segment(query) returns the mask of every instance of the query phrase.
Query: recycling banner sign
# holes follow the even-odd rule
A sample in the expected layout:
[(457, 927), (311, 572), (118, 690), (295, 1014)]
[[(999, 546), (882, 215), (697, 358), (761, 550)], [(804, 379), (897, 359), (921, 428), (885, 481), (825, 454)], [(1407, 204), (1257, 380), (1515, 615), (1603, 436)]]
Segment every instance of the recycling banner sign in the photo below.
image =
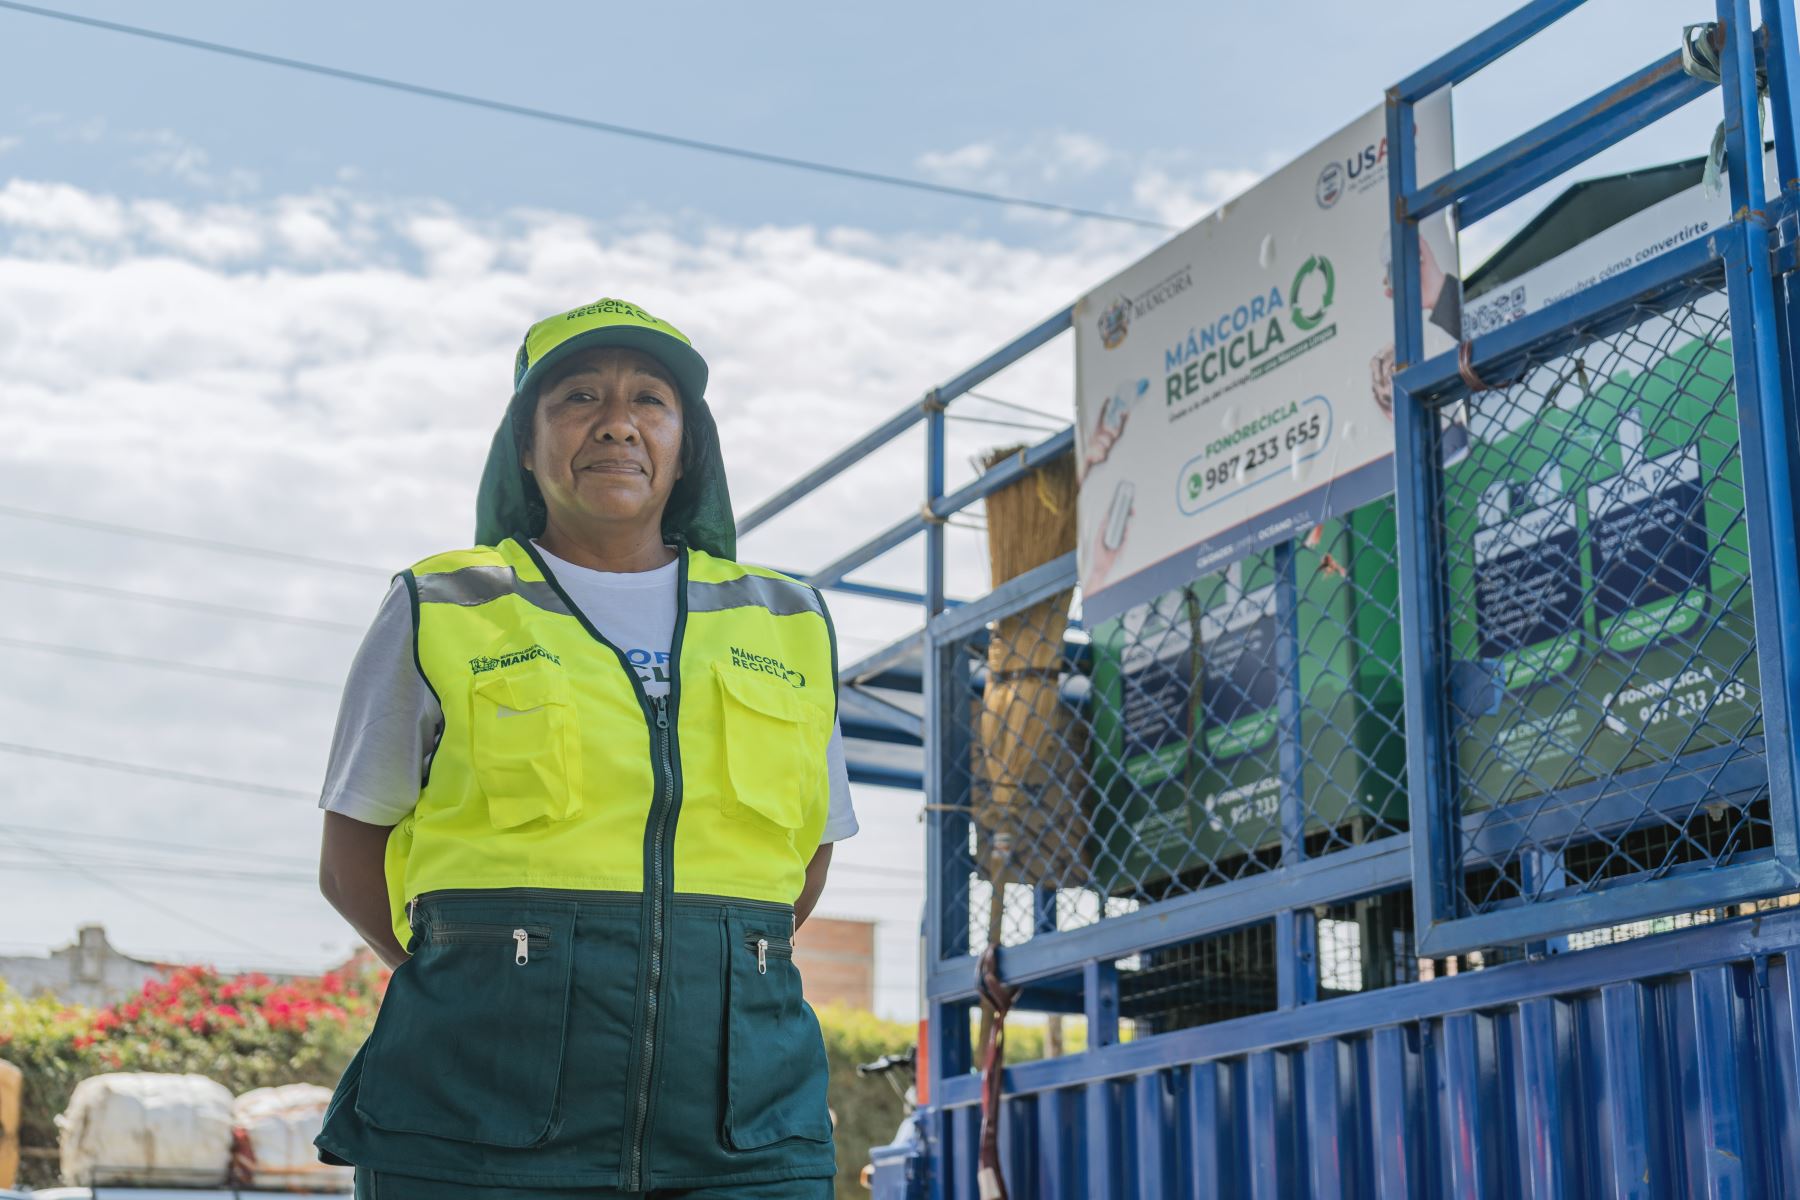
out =
[[(1075, 307), (1080, 543), (1083, 618), (1088, 627), (1393, 490), (1393, 345), (1385, 110), (1378, 107), (1080, 299)], [(1453, 347), (1462, 319), (1454, 231), (1441, 216), (1422, 223), (1422, 289), (1428, 355)], [(1448, 94), (1415, 108), (1420, 179), (1436, 178), (1453, 165)]]

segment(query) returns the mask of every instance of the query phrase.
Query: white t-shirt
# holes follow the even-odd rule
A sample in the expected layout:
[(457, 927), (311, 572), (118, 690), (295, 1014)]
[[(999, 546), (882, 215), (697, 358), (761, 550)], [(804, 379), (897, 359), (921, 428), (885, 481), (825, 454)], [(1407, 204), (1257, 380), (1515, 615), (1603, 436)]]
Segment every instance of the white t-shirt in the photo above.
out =
[[(414, 657), (411, 603), (403, 580), (395, 579), (352, 663), (339, 711), (319, 807), (371, 824), (394, 826), (413, 809), (443, 729), (443, 713), (435, 695), (420, 674)], [(644, 573), (609, 573), (571, 564), (536, 546), (546, 566), (587, 620), (628, 658), (649, 696), (667, 695), (670, 685), (670, 656), (677, 608), (678, 560)], [(822, 842), (842, 841), (857, 832), (840, 729), (834, 727), (828, 750), (830, 804)]]

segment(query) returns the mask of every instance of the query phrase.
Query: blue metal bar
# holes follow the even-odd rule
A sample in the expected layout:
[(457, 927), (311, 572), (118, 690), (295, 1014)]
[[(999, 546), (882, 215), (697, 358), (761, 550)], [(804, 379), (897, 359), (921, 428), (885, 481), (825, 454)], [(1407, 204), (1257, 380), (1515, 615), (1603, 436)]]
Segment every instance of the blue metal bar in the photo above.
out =
[(1370, 1047), (1371, 1107), (1370, 1112), (1371, 1140), (1376, 1152), (1373, 1165), (1374, 1195), (1403, 1199), (1425, 1194), (1416, 1163), (1420, 1156), (1419, 1131), (1422, 1123), (1416, 1117), (1409, 1063), (1408, 1031), (1397, 1025), (1385, 1025), (1374, 1030)]
[(1790, 405), (1781, 388), (1782, 370), (1775, 338), (1782, 324), (1777, 313), (1763, 178), (1763, 146), (1758, 130), (1756, 51), (1748, 0), (1719, 0), (1718, 11), (1726, 36), (1721, 62), (1721, 88), (1725, 102), (1725, 138), (1732, 210), (1743, 215), (1726, 244), (1728, 291), (1741, 453), (1745, 485), (1745, 514), (1751, 558), (1752, 595), (1769, 767), (1770, 815), (1778, 855), (1789, 864), (1800, 863), (1800, 731), (1793, 722), (1800, 709), (1800, 564), (1794, 552), (1800, 538), (1795, 509), (1794, 433)]
[[(925, 726), (921, 716), (875, 695), (855, 683), (842, 684), (841, 697), (849, 702), (840, 705), (841, 721), (857, 724), (861, 728), (879, 727), (888, 736), (869, 734), (864, 736), (881, 736), (883, 741), (895, 738), (908, 744), (922, 744)], [(850, 733), (846, 724), (846, 736), (859, 736)]]
[(1003, 462), (981, 473), (974, 481), (932, 504), (932, 511), (936, 516), (947, 517), (1010, 485), (1032, 471), (1074, 450), (1074, 431), (1071, 426), (1033, 445), (1024, 448)]
[(1078, 1178), (1078, 1148), (1082, 1142), (1082, 1105), (1074, 1103), (1075, 1094), (1069, 1089), (1052, 1089), (1037, 1094), (1037, 1118), (1035, 1175), (1039, 1185), (1037, 1194), (1044, 1200), (1082, 1200), (1073, 1185)]
[[(1248, 878), (1181, 896), (1079, 928), (1043, 936), (1001, 950), (998, 969), (1007, 984), (1022, 984), (1066, 973), (1082, 961), (1123, 957), (1147, 946), (1167, 944), (1265, 920), (1284, 907), (1305, 907), (1349, 899), (1405, 885), (1411, 879), (1408, 838), (1398, 835), (1355, 846), (1304, 863), (1275, 877)], [(974, 995), (972, 967), (966, 962), (952, 962), (931, 971), (926, 980), (928, 994), (940, 997)]]
[[(1460, 1012), (1497, 1008), (1545, 995), (1562, 995), (1602, 989), (1621, 980), (1666, 977), (1675, 963), (1686, 971), (1747, 958), (1789, 953), (1800, 938), (1800, 909), (1784, 909), (1585, 950), (1538, 961), (1514, 963), (1334, 999), (1292, 1010), (1278, 1011), (1139, 1038), (1097, 1050), (1008, 1067), (1003, 1075), (1007, 1092), (1018, 1093), (1079, 1085), (1087, 1081), (1262, 1051), (1399, 1023), (1426, 1021)], [(934, 1104), (953, 1106), (979, 1102), (979, 1080), (972, 1077), (950, 1081), (932, 1095)]]
[(1017, 576), (1001, 585), (988, 595), (939, 616), (931, 625), (932, 637), (941, 642), (961, 641), (999, 617), (1020, 611), (1039, 601), (1073, 586), (1076, 582), (1076, 554), (1072, 551)]
[[(1729, 224), (1601, 282), (1551, 306), (1472, 340), (1470, 360), (1477, 373), (1488, 379), (1507, 379), (1530, 359), (1542, 360), (1555, 357), (1643, 320), (1642, 308), (1657, 306), (1700, 282), (1717, 278), (1723, 267), (1717, 263), (1732, 228)], [(1414, 401), (1437, 404), (1466, 395), (1455, 352), (1447, 352), (1396, 374), (1395, 392), (1405, 389)]]
[(1579, 835), (1615, 835), (1643, 825), (1668, 824), (1671, 817), (1689, 813), (1702, 802), (1737, 796), (1747, 798), (1767, 785), (1767, 770), (1760, 739), (1746, 739), (1742, 745), (1724, 744), (1630, 771), (1485, 810), (1474, 820), (1467, 820), (1456, 845), (1465, 860), (1502, 861), (1527, 846), (1549, 846)]
[(1797, 35), (1794, 0), (1761, 0), (1763, 22), (1763, 58), (1767, 76), (1779, 180), (1783, 189), (1800, 189), (1800, 39)]
[(1579, 1177), (1571, 1178), (1572, 1163), (1564, 1128), (1563, 1107), (1565, 1100), (1564, 1082), (1559, 1072), (1562, 1002), (1548, 997), (1526, 1001), (1519, 1008), (1520, 1063), (1520, 1095), (1524, 1127), (1531, 1133), (1524, 1141), (1527, 1194), (1535, 1200), (1559, 1200), (1580, 1194)]
[(1740, 995), (1740, 972), (1735, 965), (1716, 965), (1693, 972), (1693, 1051), (1697, 1068), (1698, 1111), (1693, 1114), (1701, 1152), (1696, 1156), (1706, 1198), (1713, 1200), (1767, 1194), (1760, 1173), (1752, 1174), (1756, 1161), (1755, 1131), (1745, 1120), (1758, 1109), (1742, 1078), (1736, 1049), (1747, 1007)]
[(977, 1180), (979, 1135), (979, 1112), (963, 1108), (953, 1114), (955, 1129), (955, 1150), (944, 1160), (955, 1167), (951, 1180), (953, 1200), (982, 1200)]
[(1136, 1077), (1132, 1083), (1134, 1110), (1136, 1195), (1162, 1197), (1172, 1194), (1174, 1180), (1174, 1146), (1170, 1135), (1174, 1129), (1171, 1099), (1163, 1072), (1150, 1072)]
[(1238, 1180), (1231, 1168), (1232, 1105), (1229, 1068), (1218, 1062), (1204, 1062), (1185, 1068), (1187, 1085), (1185, 1135), (1188, 1151), (1186, 1167), (1187, 1195), (1196, 1199), (1235, 1194)]
[(1316, 920), (1311, 908), (1299, 911), (1286, 907), (1275, 915), (1277, 986), (1278, 1003), (1283, 1009), (1313, 1003), (1318, 997), (1317, 945)]
[(1611, 984), (1601, 989), (1601, 1011), (1608, 1111), (1606, 1178), (1615, 1181), (1618, 1196), (1648, 1199), (1663, 1192), (1654, 1182), (1660, 1159), (1652, 1145), (1648, 1116), (1650, 1099), (1647, 1086), (1644, 1006), (1650, 1001), (1642, 985), (1635, 981)]
[(1402, 195), (1400, 216), (1416, 220), (1455, 204), (1460, 224), (1466, 227), (1552, 180), (1626, 136), (1700, 96), (1714, 85), (1684, 73), (1678, 50), (1539, 125), (1462, 168)]
[(1111, 962), (1089, 961), (1083, 965), (1085, 1009), (1088, 1045), (1092, 1048), (1115, 1045), (1119, 1038), (1119, 990), (1117, 967)]
[(917, 792), (923, 787), (923, 777), (921, 773), (852, 762), (847, 764), (848, 780), (853, 784), (884, 787)]
[(1300, 711), (1304, 702), (1299, 645), (1299, 603), (1293, 542), (1278, 543), (1271, 555), (1275, 584), (1274, 602), (1276, 627), (1275, 670), (1277, 679), (1278, 773), (1280, 784), (1280, 863), (1285, 866), (1295, 865), (1305, 858), (1304, 837), (1307, 813), (1302, 759)]
[(923, 631), (915, 631), (855, 662), (840, 668), (840, 679), (850, 683), (864, 683), (874, 676), (887, 672), (917, 655), (923, 661)]
[(1402, 215), (1400, 199), (1415, 188), (1417, 167), (1412, 104), (1390, 96), (1387, 108), (1393, 265), (1390, 275), (1396, 345), (1394, 395), (1396, 499), (1409, 808), (1416, 926), (1422, 930), (1456, 911), (1447, 868), (1452, 860), (1450, 763), (1445, 751), (1450, 718), (1444, 706), (1449, 675), (1437, 631), (1443, 627), (1442, 550), (1436, 527), (1441, 480), (1435, 435), (1437, 416), (1402, 385), (1402, 373), (1421, 359), (1424, 328), (1419, 299), (1420, 250), (1417, 223)]
[(941, 522), (927, 519), (926, 512), (935, 518), (947, 518), (1009, 484), (1026, 472), (1073, 450), (1073, 429), (1064, 430), (1027, 449), (947, 497), (941, 495), (943, 484), (943, 412), (933, 413), (927, 439), (935, 439), (936, 450), (928, 448), (928, 462), (937, 459), (936, 491), (918, 513), (905, 518), (818, 570), (805, 576), (806, 581), (822, 588), (842, 588), (843, 577), (901, 545), (923, 530), (928, 534), (928, 560), (930, 539), (942, 540)]
[(822, 588), (834, 588), (842, 578), (907, 541), (927, 527), (921, 513), (903, 519), (866, 542), (806, 576), (807, 582)]
[(1280, 1135), (1285, 1125), (1281, 1080), (1278, 1076), (1280, 1051), (1267, 1050), (1247, 1056), (1245, 1072), (1246, 1114), (1245, 1144), (1248, 1150), (1248, 1194), (1251, 1200), (1280, 1200), (1290, 1189), (1283, 1185), (1294, 1176), (1295, 1165), (1287, 1159)]
[(1071, 326), (1073, 309), (1062, 310), (942, 386), (931, 391), (923, 401), (915, 402), (737, 520), (738, 536), (743, 537), (926, 418), (929, 403), (948, 403), (1049, 341)]
[[(783, 571), (795, 578), (807, 583), (847, 594), (917, 605), (924, 603), (923, 593), (895, 587), (850, 581), (840, 578), (828, 584), (818, 582), (815, 578), (802, 572)], [(961, 602), (953, 599), (945, 601), (949, 605), (955, 605)]]
[(1314, 1200), (1340, 1200), (1359, 1193), (1356, 1149), (1359, 1141), (1352, 1111), (1346, 1103), (1339, 1060), (1345, 1048), (1336, 1040), (1319, 1040), (1308, 1045), (1304, 1052), (1304, 1091), (1309, 1139), (1308, 1155), (1310, 1195)]
[(1595, 928), (1754, 899), (1800, 889), (1800, 873), (1782, 861), (1765, 860), (1679, 873), (1558, 899), (1555, 903), (1519, 905), (1439, 923), (1416, 932), (1416, 948), (1422, 956), (1435, 956), (1553, 936), (1573, 930)]
[(1116, 1177), (1119, 1152), (1118, 1108), (1115, 1098), (1116, 1085), (1112, 1080), (1100, 1079), (1086, 1084), (1084, 1088), (1086, 1174), (1087, 1196), (1110, 1196), (1122, 1194)]
[(1489, 1167), (1485, 1159), (1488, 1124), (1483, 1118), (1480, 1091), (1481, 1076), (1476, 1025), (1479, 1015), (1465, 1011), (1445, 1017), (1438, 1047), (1446, 1122), (1449, 1134), (1446, 1158), (1450, 1179), (1450, 1194), (1469, 1200), (1483, 1200), (1497, 1194), (1489, 1182)]
[[(1586, 0), (1534, 0), (1403, 80), (1389, 90), (1390, 101), (1415, 102), (1444, 87), (1464, 81), (1581, 5)], [(1390, 148), (1394, 140), (1390, 131)]]

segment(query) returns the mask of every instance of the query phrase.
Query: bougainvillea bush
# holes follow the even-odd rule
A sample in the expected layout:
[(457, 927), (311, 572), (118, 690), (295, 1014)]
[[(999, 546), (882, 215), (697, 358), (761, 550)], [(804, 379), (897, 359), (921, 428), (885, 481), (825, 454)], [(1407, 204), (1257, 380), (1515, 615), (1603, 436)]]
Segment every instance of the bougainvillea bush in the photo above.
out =
[[(51, 1153), (27, 1154), (21, 1166), (20, 1186), (47, 1186), (57, 1182), (55, 1115), (63, 1111), (77, 1082), (89, 1076), (116, 1070), (203, 1074), (240, 1094), (253, 1088), (306, 1081), (332, 1088), (369, 1032), (390, 973), (372, 966), (362, 973), (329, 973), (317, 979), (277, 982), (257, 973), (227, 977), (205, 967), (176, 968), (129, 999), (99, 1010), (69, 1006), (51, 998), (26, 999), (0, 985), (0, 1056), (24, 1070), (22, 1147)], [(838, 1118), (839, 1196), (867, 1196), (855, 1181), (870, 1146), (890, 1141), (901, 1116), (902, 1104), (885, 1080), (857, 1077), (853, 1065), (902, 1050), (913, 1041), (915, 1028), (849, 1009), (822, 1006), (819, 1013), (831, 1069), (830, 1101)], [(1026, 1028), (1008, 1047), (1029, 1051), (1032, 1031)]]
[[(58, 1140), (53, 1117), (64, 1109), (77, 1082), (89, 1076), (116, 1070), (204, 1074), (239, 1094), (252, 1088), (304, 1081), (332, 1087), (368, 1033), (389, 976), (385, 969), (328, 973), (318, 978), (278, 982), (258, 973), (229, 977), (203, 966), (174, 968), (125, 1001), (98, 1010), (67, 1006), (49, 998), (28, 1000), (0, 986), (0, 1055), (25, 1072), (21, 1138), (23, 1148), (55, 1149)], [(56, 1160), (28, 1152), (22, 1165), (22, 1184), (41, 1186), (55, 1181)]]

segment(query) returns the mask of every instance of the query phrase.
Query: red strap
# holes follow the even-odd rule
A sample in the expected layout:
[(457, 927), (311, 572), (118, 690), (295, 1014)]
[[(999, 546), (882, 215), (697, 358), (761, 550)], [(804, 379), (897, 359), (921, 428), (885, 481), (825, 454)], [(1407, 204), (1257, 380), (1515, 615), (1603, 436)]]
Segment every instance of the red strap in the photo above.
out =
[(1007, 1200), (998, 1147), (998, 1127), (1002, 1088), (1002, 1071), (1004, 1060), (1004, 1021), (1017, 996), (1017, 989), (1005, 987), (999, 976), (997, 965), (998, 945), (990, 945), (981, 957), (978, 970), (978, 991), (983, 1002), (993, 1012), (984, 1044), (980, 1049), (982, 1076), (982, 1115), (978, 1156), (979, 1200)]

